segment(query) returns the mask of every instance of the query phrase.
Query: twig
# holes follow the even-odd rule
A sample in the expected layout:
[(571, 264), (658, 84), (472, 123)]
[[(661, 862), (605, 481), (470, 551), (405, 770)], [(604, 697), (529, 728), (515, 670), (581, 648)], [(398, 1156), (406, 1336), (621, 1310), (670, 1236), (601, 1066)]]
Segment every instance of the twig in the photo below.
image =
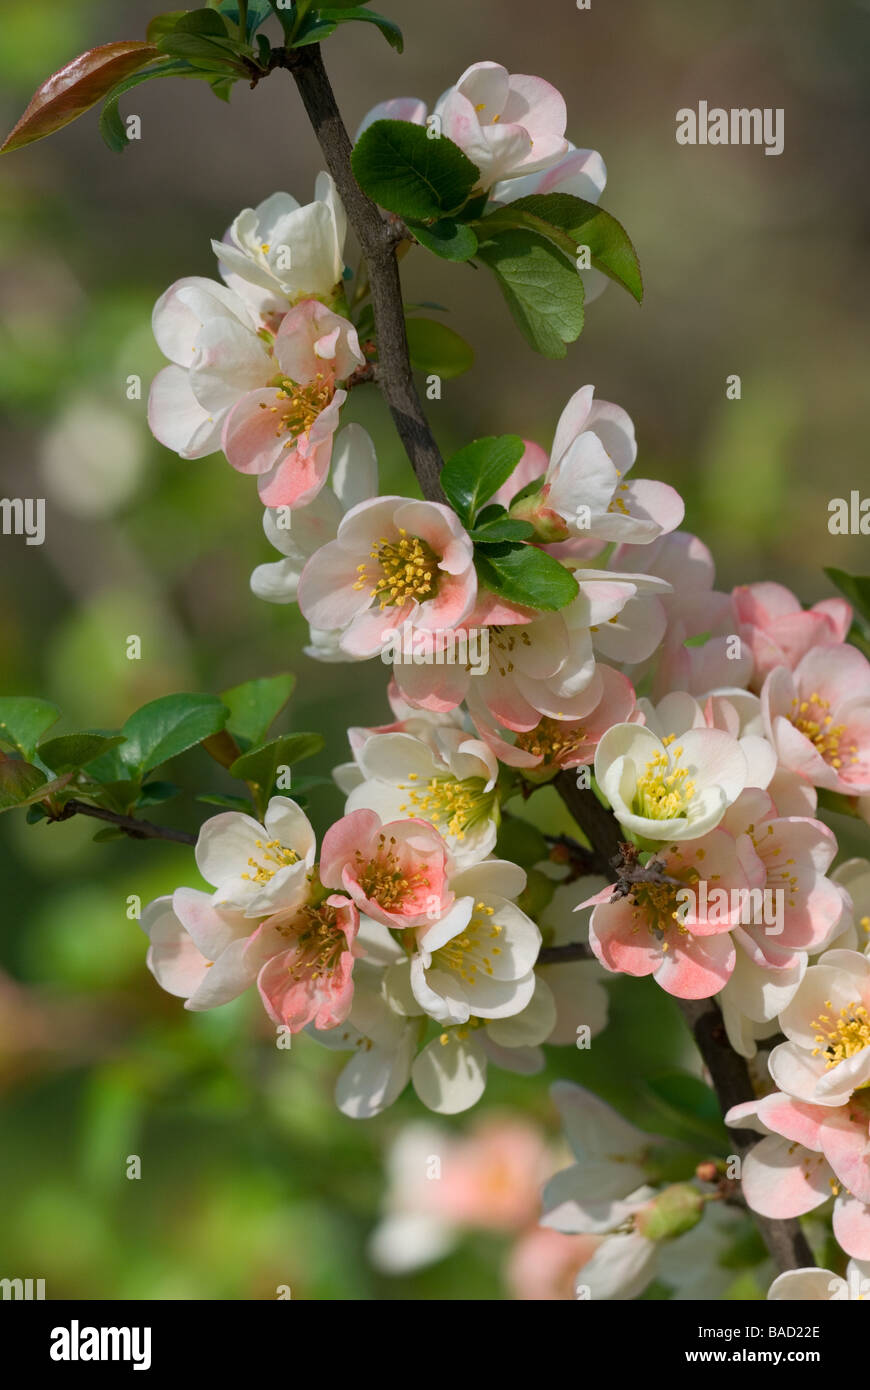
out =
[[(732, 1106), (755, 1099), (755, 1092), (746, 1062), (730, 1046), (719, 1007), (713, 998), (699, 1001), (677, 999), (677, 1003), (691, 1031), (715, 1089), (723, 1117)], [(556, 781), (557, 788), (592, 846), (600, 864), (607, 866), (615, 842), (618, 854), (621, 831), (615, 817), (601, 805), (591, 790), (578, 789), (571, 775), (561, 774)], [(766, 1246), (780, 1271), (811, 1266), (816, 1262), (797, 1219), (773, 1220), (751, 1212)], [(733, 1130), (736, 1153), (743, 1157), (759, 1138), (751, 1131)], [(549, 953), (541, 952), (540, 959)]]
[(133, 839), (160, 839), (192, 846), (196, 844), (196, 836), (180, 830), (154, 824), (153, 822), (118, 813), (75, 799), (71, 799), (65, 803), (59, 813), (48, 817), (51, 822), (66, 820), (77, 814), (88, 816), (111, 824)]
[(439, 480), (443, 460), (420, 402), (410, 365), (396, 247), (406, 234), (401, 223), (384, 217), (355, 181), (350, 162), (351, 144), (325, 70), (319, 45), (311, 44), (287, 53), (284, 60), (294, 79), (315, 134), (365, 258), (367, 265), (378, 345), (378, 381), (404, 447), (426, 498), (444, 502)]

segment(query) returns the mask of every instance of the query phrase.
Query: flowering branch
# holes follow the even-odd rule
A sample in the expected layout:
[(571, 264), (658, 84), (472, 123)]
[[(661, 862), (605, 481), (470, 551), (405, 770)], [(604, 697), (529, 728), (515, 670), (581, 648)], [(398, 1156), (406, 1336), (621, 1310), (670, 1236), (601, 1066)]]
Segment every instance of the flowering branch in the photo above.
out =
[(290, 70), (366, 261), (378, 344), (378, 381), (407, 454), (427, 500), (444, 501), (439, 479), (443, 460), (421, 404), (410, 366), (396, 247), (406, 234), (402, 224), (384, 217), (359, 186), (353, 174), (350, 161), (352, 146), (327, 75), (318, 43), (286, 52), (284, 63)]
[(65, 803), (58, 813), (47, 818), (53, 822), (64, 821), (78, 814), (92, 817), (115, 826), (125, 834), (136, 839), (159, 839), (191, 846), (196, 845), (196, 836), (184, 831), (154, 824), (153, 822), (118, 813), (75, 799), (71, 799)]
[[(286, 63), (295, 80), (304, 105), (367, 262), (379, 348), (378, 380), (425, 498), (435, 501), (444, 501), (439, 478), (443, 463), (413, 382), (409, 358), (396, 253), (402, 231), (384, 217), (357, 184), (350, 165), (351, 147), (317, 44), (288, 53)], [(728, 1046), (720, 1011), (714, 1001), (678, 1001), (711, 1076), (723, 1113), (736, 1104), (754, 1099), (754, 1091), (746, 1063)], [(586, 867), (611, 877), (615, 863), (623, 860), (624, 835), (616, 819), (591, 790), (578, 787), (573, 772), (563, 772), (555, 780), (558, 792), (592, 846)], [(781, 1271), (811, 1265), (814, 1259), (797, 1220), (772, 1221), (754, 1214), (766, 1245)], [(542, 965), (589, 958), (590, 950), (584, 943), (542, 949), (539, 959)], [(741, 1153), (751, 1144), (751, 1136), (735, 1140)]]

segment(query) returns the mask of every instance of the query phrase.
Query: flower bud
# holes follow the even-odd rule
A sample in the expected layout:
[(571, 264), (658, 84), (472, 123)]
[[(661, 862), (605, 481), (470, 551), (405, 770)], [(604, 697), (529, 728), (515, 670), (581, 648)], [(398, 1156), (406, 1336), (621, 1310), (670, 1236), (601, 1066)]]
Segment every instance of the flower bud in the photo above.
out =
[(651, 1241), (663, 1241), (673, 1239), (692, 1229), (698, 1222), (703, 1214), (704, 1202), (702, 1195), (693, 1187), (688, 1184), (676, 1184), (667, 1188), (639, 1212), (635, 1219), (635, 1228), (642, 1235)]

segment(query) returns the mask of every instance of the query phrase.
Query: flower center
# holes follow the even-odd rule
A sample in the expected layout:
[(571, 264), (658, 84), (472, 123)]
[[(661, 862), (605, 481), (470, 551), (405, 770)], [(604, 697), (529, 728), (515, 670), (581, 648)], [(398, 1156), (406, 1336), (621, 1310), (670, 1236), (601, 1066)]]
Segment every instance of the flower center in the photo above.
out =
[[(404, 528), (399, 528), (397, 541), (382, 536), (370, 552), (370, 557), (381, 571), (371, 590), (371, 597), (377, 599), (381, 610), (388, 606), (401, 605), (411, 598), (423, 602), (434, 596), (437, 590), (438, 574), (438, 558), (427, 542), (419, 537), (408, 535)], [(354, 589), (363, 589), (369, 581), (366, 563), (357, 567), (360, 577), (354, 585)]]
[(545, 763), (556, 763), (562, 754), (570, 754), (582, 746), (586, 739), (585, 728), (567, 725), (563, 722), (545, 716), (534, 729), (517, 734), (515, 746), (536, 756), (540, 756)]
[(357, 879), (366, 897), (377, 903), (386, 911), (397, 911), (413, 896), (431, 884), (425, 871), (419, 870), (409, 875), (402, 866), (394, 848), (397, 842), (395, 837), (390, 837), (389, 844), (382, 833), (378, 838), (378, 849), (375, 855), (366, 861), (360, 851), (356, 851)]
[(853, 743), (843, 749), (841, 742), (846, 725), (834, 725), (830, 711), (830, 703), (814, 691), (807, 701), (795, 696), (792, 701), (792, 711), (789, 717), (795, 728), (811, 741), (826, 762), (835, 769), (839, 769), (848, 755), (848, 761), (853, 764), (858, 762), (857, 745)]
[(408, 801), (399, 807), (400, 812), (416, 814), (438, 826), (443, 825), (447, 832), (459, 840), (464, 839), (466, 831), (489, 816), (495, 795), (494, 791), (489, 793), (484, 792), (485, 783), (482, 777), (459, 779), (447, 776), (434, 776), (426, 783), (418, 787), (413, 785), (418, 774), (408, 773), (408, 783), (398, 785), (398, 789), (408, 793)]
[(267, 884), (283, 868), (298, 862), (299, 856), (291, 849), (285, 846), (278, 840), (263, 842), (259, 838), (255, 843), (260, 854), (259, 859), (253, 856), (249, 857), (247, 862), (254, 873), (245, 872), (241, 875), (242, 879), (261, 884)]
[(452, 939), (432, 954), (433, 967), (454, 971), (465, 983), (474, 986), (479, 970), (492, 977), (493, 969), (490, 957), (500, 955), (501, 947), (487, 943), (497, 940), (504, 930), (499, 924), (492, 921), (495, 909), (482, 901), (477, 901), (471, 919), (463, 932)]
[(677, 766), (684, 750), (680, 747), (669, 747), (675, 736), (669, 734), (662, 741), (668, 751), (656, 752), (647, 764), (643, 774), (638, 778), (632, 808), (636, 814), (655, 820), (664, 820), (688, 816), (689, 807), (696, 790), (695, 785), (690, 779), (689, 769)]
[[(645, 882), (633, 886), (629, 897), (635, 907), (634, 917), (637, 931), (643, 925), (661, 941), (668, 931), (675, 927), (684, 934), (689, 930), (680, 919), (680, 907), (677, 894), (682, 890), (672, 883)], [(686, 886), (696, 884), (701, 876), (695, 868), (669, 869), (670, 875), (681, 879)], [(667, 951), (668, 945), (665, 941), (662, 948)]]
[(335, 906), (328, 903), (317, 905), (307, 905), (301, 908), (293, 924), (298, 946), (298, 956), (288, 968), (289, 974), (297, 981), (309, 977), (313, 982), (333, 972), (340, 956), (347, 947), (347, 937), (338, 925), (338, 914)]
[(278, 438), (287, 431), (292, 437), (284, 444), (285, 449), (292, 447), (293, 440), (299, 435), (309, 430), (319, 415), (330, 402), (334, 393), (331, 379), (318, 371), (312, 383), (298, 384), (280, 375), (273, 384), (277, 385), (276, 396), (278, 404), (269, 407), (265, 402), (260, 402), (260, 408), (277, 415), (275, 434)]
[(531, 646), (531, 638), (522, 626), (518, 630), (513, 626), (506, 626), (495, 625), (489, 629), (492, 644), (495, 649), (495, 661), (499, 674), (503, 677), (514, 672), (514, 663), (512, 659), (512, 655), (518, 642), (526, 646)]
[[(827, 1070), (860, 1052), (870, 1044), (870, 1019), (864, 1004), (854, 1001), (840, 1010), (839, 1016), (835, 1018), (827, 1014), (821, 1014), (810, 1023), (817, 1031), (815, 1039), (818, 1045), (813, 1051), (813, 1056), (825, 1055)], [(825, 1000), (826, 1008), (832, 1008), (831, 1001)]]

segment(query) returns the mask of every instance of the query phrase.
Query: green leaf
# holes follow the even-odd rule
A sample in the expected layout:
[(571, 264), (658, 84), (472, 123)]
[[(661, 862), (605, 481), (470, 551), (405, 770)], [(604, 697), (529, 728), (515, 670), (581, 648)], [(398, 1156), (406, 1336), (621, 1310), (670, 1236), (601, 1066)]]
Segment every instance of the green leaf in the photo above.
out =
[(216, 36), (224, 39), (228, 38), (228, 30), (219, 12), (213, 8), (200, 8), (182, 13), (173, 29), (178, 32)]
[(825, 567), (824, 572), (832, 582), (850, 603), (865, 623), (870, 624), (870, 576), (853, 576), (842, 570), (835, 567)]
[(148, 703), (132, 714), (121, 729), (128, 742), (120, 751), (121, 759), (127, 768), (141, 776), (158, 765), (168, 761), (223, 728), (227, 718), (227, 710), (218, 697), (208, 694), (183, 693), (161, 697)]
[(251, 809), (250, 801), (244, 797), (215, 793), (196, 796), (196, 801), (203, 804), (214, 805), (227, 809), (249, 814)]
[(380, 29), (390, 46), (399, 53), (403, 52), (404, 43), (402, 31), (397, 24), (377, 12), (360, 10), (360, 8), (345, 8), (337, 9), (319, 2), (318, 9), (323, 10), (328, 10), (330, 17), (340, 24), (355, 21), (366, 21), (375, 25)]
[(478, 243), (477, 237), (470, 227), (451, 218), (444, 218), (428, 226), (417, 223), (409, 223), (409, 229), (418, 242), (438, 256), (450, 261), (461, 262), (469, 260), (477, 251)]
[(441, 473), (441, 484), (446, 496), (465, 525), (470, 525), (477, 511), (509, 478), (524, 451), (525, 445), (519, 436), (505, 435), (497, 437), (485, 437), (474, 441), (457, 452), (446, 462)]
[(248, 70), (240, 58), (237, 44), (227, 38), (219, 38), (204, 34), (187, 32), (179, 27), (161, 38), (159, 47), (162, 52), (176, 59), (183, 59), (200, 66), (204, 64), (211, 68), (225, 68), (243, 76), (247, 76)]
[(13, 758), (0, 758), (0, 812), (13, 809), (27, 807), (41, 801), (66, 787), (73, 775), (69, 772), (49, 782), (41, 770), (25, 761)]
[(25, 804), (35, 790), (47, 784), (45, 774), (39, 769), (25, 761), (11, 758), (1, 758), (0, 763), (0, 811), (14, 808)]
[(281, 737), (242, 755), (229, 770), (231, 775), (247, 782), (256, 792), (258, 810), (262, 815), (274, 790), (280, 768), (292, 765), (321, 751), (324, 745), (324, 738), (318, 733), (298, 733)]
[(477, 543), (494, 543), (504, 541), (524, 541), (530, 539), (534, 534), (534, 528), (531, 523), (505, 516), (501, 518), (495, 518), (475, 527), (470, 532), (471, 539)]
[(180, 794), (182, 788), (171, 782), (160, 780), (153, 780), (144, 784), (135, 804), (142, 808), (163, 803)]
[(606, 211), (580, 198), (564, 193), (552, 193), (524, 197), (497, 209), (475, 225), (481, 241), (487, 233), (491, 236), (511, 228), (521, 227), (547, 237), (573, 261), (575, 272), (577, 252), (580, 246), (589, 246), (591, 265), (622, 285), (640, 302), (643, 296), (643, 285), (637, 256), (631, 241), (621, 224)]
[(134, 74), (120, 82), (107, 94), (106, 101), (99, 119), (99, 127), (103, 140), (113, 152), (118, 153), (123, 151), (129, 143), (125, 127), (118, 110), (118, 102), (125, 93), (144, 82), (157, 78), (176, 76), (204, 76), (184, 61), (163, 62), (160, 67), (154, 67)]
[(152, 44), (139, 41), (122, 41), (102, 45), (81, 55), (46, 80), (37, 90), (22, 116), (0, 148), (0, 153), (10, 151), (47, 136), (64, 127), (94, 105), (121, 80), (160, 55), (159, 50)]
[(34, 757), (40, 737), (60, 718), (60, 711), (55, 705), (39, 698), (10, 696), (0, 698), (0, 743), (8, 743), (26, 759)]
[(579, 587), (574, 575), (552, 556), (532, 546), (507, 542), (477, 550), (474, 557), (479, 580), (507, 601), (546, 611), (560, 610), (578, 594)]
[(680, 1123), (695, 1134), (720, 1147), (729, 1143), (728, 1135), (715, 1093), (699, 1078), (689, 1074), (673, 1072), (648, 1080), (643, 1084), (664, 1114)]
[(541, 236), (525, 230), (508, 230), (478, 249), (478, 258), (493, 270), (515, 321), (532, 347), (546, 357), (554, 359), (566, 356), (566, 344), (575, 340), (582, 331), (584, 318), (584, 288), (579, 274), (560, 252)]
[(238, 685), (223, 692), (220, 697), (229, 710), (226, 728), (237, 740), (241, 739), (248, 745), (261, 743), (265, 738), (272, 724), (287, 703), (295, 686), (296, 678), (291, 672), (271, 677), (256, 679)]
[(479, 170), (455, 144), (445, 137), (430, 139), (426, 128), (404, 121), (378, 120), (364, 131), (353, 150), (352, 159), (353, 172), (363, 190), (382, 207), (401, 216), (419, 221), (436, 221), (461, 207), (479, 179)]
[(180, 19), (188, 14), (188, 10), (176, 10), (157, 15), (149, 21), (146, 31), (146, 38), (149, 43), (157, 44), (162, 37), (174, 30)]
[(303, 23), (294, 35), (291, 46), (297, 48), (315, 43), (319, 43), (332, 34), (338, 26), (336, 21), (330, 20), (320, 20), (316, 13), (306, 17)]
[[(249, 39), (273, 12), (273, 8), (269, 0), (249, 0), (247, 11), (247, 21), (246, 32)], [(222, 0), (216, 7), (217, 11), (227, 19), (238, 29), (239, 21), (239, 5), (231, 0)]]
[(83, 732), (53, 738), (39, 745), (38, 753), (41, 760), (56, 773), (78, 769), (92, 762), (112, 748), (124, 742), (122, 735), (109, 735), (87, 732)]
[(406, 329), (411, 364), (416, 369), (426, 373), (434, 373), (446, 380), (459, 376), (473, 365), (475, 351), (456, 331), (441, 323), (427, 318), (407, 318)]

